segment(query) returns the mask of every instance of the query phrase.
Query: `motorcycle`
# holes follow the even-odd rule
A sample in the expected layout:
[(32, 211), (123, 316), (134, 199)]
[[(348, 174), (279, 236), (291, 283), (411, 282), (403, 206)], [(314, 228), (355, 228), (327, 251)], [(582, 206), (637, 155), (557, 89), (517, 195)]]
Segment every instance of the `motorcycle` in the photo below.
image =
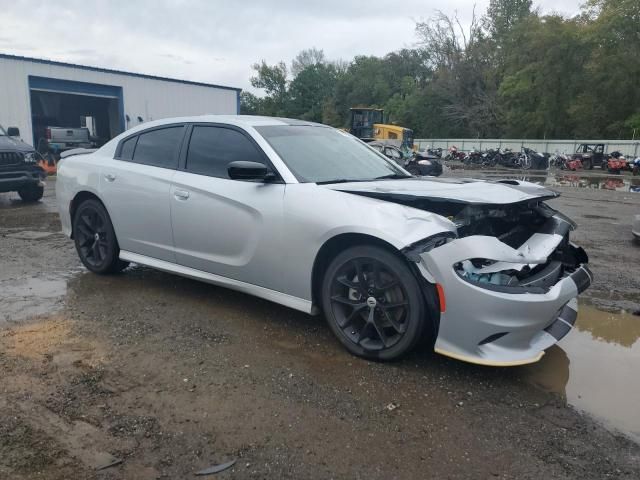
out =
[(430, 147), (432, 148), (428, 148), (427, 151), (428, 154), (438, 158), (442, 158), (443, 149), (439, 147), (437, 148)]
[(545, 155), (527, 147), (522, 147), (521, 152), (518, 157), (519, 166), (523, 169), (546, 169), (548, 165), (548, 160)]
[(569, 156), (564, 153), (558, 153), (557, 151), (549, 157), (549, 166), (552, 167), (562, 168), (563, 165), (569, 160)]
[(450, 160), (462, 160), (466, 157), (464, 152), (458, 150), (457, 146), (454, 145), (448, 148), (448, 152), (444, 159), (445, 161)]

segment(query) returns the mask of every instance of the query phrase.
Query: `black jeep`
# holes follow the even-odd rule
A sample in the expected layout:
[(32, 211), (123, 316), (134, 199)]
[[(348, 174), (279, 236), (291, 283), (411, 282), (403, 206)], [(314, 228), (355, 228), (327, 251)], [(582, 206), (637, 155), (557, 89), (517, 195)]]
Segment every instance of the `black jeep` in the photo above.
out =
[(10, 127), (7, 132), (0, 125), (0, 192), (8, 192), (17, 191), (22, 200), (26, 202), (35, 202), (42, 198), (44, 191), (45, 172), (37, 163), (38, 155), (34, 148), (25, 143), (18, 138), (20, 134), (16, 127)]

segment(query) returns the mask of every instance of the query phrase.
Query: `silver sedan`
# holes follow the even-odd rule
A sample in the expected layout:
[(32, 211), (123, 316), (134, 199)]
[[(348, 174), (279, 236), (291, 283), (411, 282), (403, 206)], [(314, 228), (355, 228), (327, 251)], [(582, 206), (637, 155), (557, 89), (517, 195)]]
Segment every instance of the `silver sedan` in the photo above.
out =
[(64, 232), (74, 240), (80, 259), (89, 270), (101, 274), (119, 272), (132, 262), (245, 292), (312, 314), (323, 313), (336, 337), (353, 354), (372, 359), (392, 360), (420, 344), (460, 360), (489, 365), (515, 365), (537, 361), (547, 349), (570, 331), (576, 319), (577, 297), (592, 281), (585, 252), (568, 240), (576, 224), (544, 203), (558, 194), (535, 184), (517, 181), (417, 178), (351, 135), (320, 124), (276, 118), (235, 116), (202, 116), (150, 122), (124, 132), (96, 151), (67, 157), (58, 165), (57, 198)]

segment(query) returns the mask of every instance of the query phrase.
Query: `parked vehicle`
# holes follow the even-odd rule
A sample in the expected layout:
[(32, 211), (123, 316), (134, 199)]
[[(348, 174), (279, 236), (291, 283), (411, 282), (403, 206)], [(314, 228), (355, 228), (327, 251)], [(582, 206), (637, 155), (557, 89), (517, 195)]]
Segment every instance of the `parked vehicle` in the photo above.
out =
[(439, 157), (435, 155), (429, 150), (425, 151), (427, 152), (421, 151), (416, 152), (408, 158), (404, 165), (404, 168), (415, 176), (440, 176), (443, 172), (443, 167)]
[(519, 156), (519, 163), (521, 168), (526, 169), (543, 170), (548, 168), (548, 159), (545, 155), (527, 147), (522, 147), (521, 152)]
[(19, 139), (20, 133), (18, 127), (9, 127), (7, 132), (0, 125), (0, 192), (17, 192), (22, 200), (26, 202), (33, 202), (41, 199), (44, 192), (44, 183), (46, 175), (42, 168), (37, 165), (39, 157), (34, 148)]
[(583, 167), (582, 163), (580, 158), (566, 157), (560, 167), (563, 170), (568, 170), (572, 171), (581, 170)]
[(602, 142), (598, 144), (581, 144), (578, 148), (576, 152), (572, 155), (572, 159), (579, 159), (584, 169), (591, 170), (595, 166), (599, 166), (602, 168), (606, 168), (605, 162), (605, 146)]
[(70, 149), (81, 148), (91, 148), (93, 145), (90, 138), (90, 133), (88, 128), (72, 128), (49, 126), (45, 128), (45, 140), (44, 151), (42, 145), (40, 145), (39, 151), (58, 155), (62, 152)]
[(640, 242), (640, 215), (635, 215), (632, 221), (632, 233), (636, 241)]
[(463, 164), (469, 166), (473, 165), (484, 166), (488, 166), (488, 161), (486, 157), (481, 151), (472, 148), (464, 157), (462, 160)]
[(577, 296), (592, 282), (586, 253), (568, 240), (576, 225), (544, 202), (559, 195), (541, 186), (519, 181), (417, 178), (349, 134), (319, 124), (266, 117), (204, 116), (148, 122), (125, 132), (92, 153), (64, 158), (59, 165), (56, 193), (63, 232), (73, 238), (81, 262), (92, 272), (104, 274), (121, 270), (133, 262), (246, 292), (308, 313), (323, 312), (333, 333), (350, 353), (374, 360), (391, 360), (406, 353), (423, 341), (440, 353), (465, 361), (490, 365), (515, 365), (538, 361), (546, 350), (569, 332), (577, 316)]
[(405, 150), (412, 150), (414, 146), (413, 130), (396, 125), (384, 123), (384, 110), (375, 108), (359, 107), (350, 109), (351, 118), (349, 132), (353, 135), (367, 142), (391, 140), (397, 141), (400, 147)]
[(381, 142), (372, 142), (368, 144), (403, 167), (413, 175), (418, 176), (438, 176), (442, 174), (443, 170), (442, 164), (437, 156), (424, 151), (413, 152), (408, 154), (399, 147)]
[(549, 160), (549, 166), (551, 167), (564, 168), (566, 164), (571, 157), (564, 153), (560, 153), (556, 151), (554, 154), (550, 155)]
[(437, 148), (431, 147), (426, 150), (426, 152), (431, 156), (439, 158), (442, 158), (443, 149), (439, 147)]
[(610, 154), (603, 160), (602, 169), (606, 168), (609, 173), (613, 173), (620, 174), (623, 170), (627, 170), (628, 164), (626, 159), (620, 152), (616, 151)]
[(457, 146), (454, 145), (448, 148), (448, 152), (444, 159), (445, 161), (450, 160), (463, 160), (465, 157), (465, 153), (461, 151), (459, 151)]

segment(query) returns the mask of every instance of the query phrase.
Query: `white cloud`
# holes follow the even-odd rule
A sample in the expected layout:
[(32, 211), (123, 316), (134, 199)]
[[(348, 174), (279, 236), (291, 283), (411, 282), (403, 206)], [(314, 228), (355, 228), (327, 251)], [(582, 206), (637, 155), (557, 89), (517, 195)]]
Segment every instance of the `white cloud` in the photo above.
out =
[[(323, 49), (328, 58), (350, 59), (357, 54), (380, 55), (415, 44), (414, 26), (416, 20), (429, 18), (437, 8), (451, 14), (456, 10), (463, 24), (470, 22), (473, 3), (465, 0), (454, 0), (443, 3), (427, 0), (406, 0), (400, 4), (377, 0), (302, 2), (294, 0), (244, 0), (240, 2), (192, 0), (95, 1), (71, 0), (51, 2), (41, 2), (34, 0), (7, 2), (0, 10), (0, 52), (213, 83), (250, 88), (251, 64), (262, 59), (272, 63), (281, 60), (288, 62), (302, 49), (314, 46)], [(577, 13), (579, 0), (542, 0), (534, 3), (547, 12), (554, 10), (567, 15)], [(478, 0), (475, 14), (483, 14), (489, 0)]]

